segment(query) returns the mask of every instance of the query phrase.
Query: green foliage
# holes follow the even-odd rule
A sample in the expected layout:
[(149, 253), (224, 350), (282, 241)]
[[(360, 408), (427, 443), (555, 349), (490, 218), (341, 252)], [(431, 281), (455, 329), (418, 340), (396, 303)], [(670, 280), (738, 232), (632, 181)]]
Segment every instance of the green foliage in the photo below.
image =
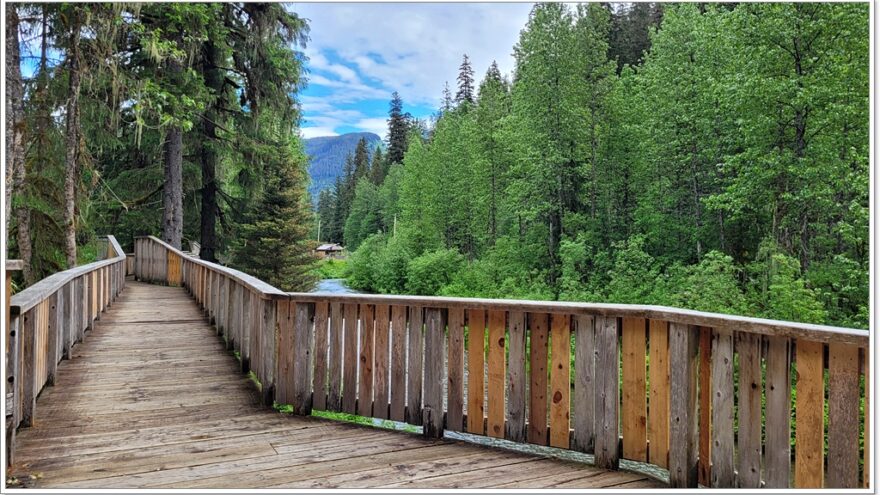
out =
[(384, 250), (387, 242), (386, 237), (382, 234), (375, 234), (366, 238), (355, 251), (351, 253), (349, 260), (350, 266), (350, 275), (347, 281), (350, 287), (354, 289), (369, 292), (373, 291), (378, 287), (379, 271), (379, 266), (377, 261)]
[(436, 249), (413, 259), (408, 265), (406, 279), (406, 289), (408, 293), (419, 295), (436, 295), (442, 287), (450, 283), (455, 276), (464, 266), (465, 259), (457, 250), (449, 249)]
[(348, 264), (346, 260), (326, 259), (324, 260), (319, 260), (317, 264), (316, 273), (317, 277), (321, 279), (340, 279), (348, 277)]

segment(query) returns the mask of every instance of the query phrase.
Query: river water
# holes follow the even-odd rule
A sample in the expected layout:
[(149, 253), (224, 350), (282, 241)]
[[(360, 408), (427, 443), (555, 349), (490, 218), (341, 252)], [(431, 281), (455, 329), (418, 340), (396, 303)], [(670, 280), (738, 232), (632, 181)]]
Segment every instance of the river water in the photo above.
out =
[(321, 293), (350, 294), (362, 293), (347, 286), (345, 279), (323, 279), (318, 282), (312, 292)]

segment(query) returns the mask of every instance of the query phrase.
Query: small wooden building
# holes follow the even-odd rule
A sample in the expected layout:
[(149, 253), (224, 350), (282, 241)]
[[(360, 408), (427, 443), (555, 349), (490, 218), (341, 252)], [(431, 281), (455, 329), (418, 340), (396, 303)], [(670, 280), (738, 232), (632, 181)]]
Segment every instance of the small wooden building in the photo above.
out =
[(330, 243), (326, 244), (322, 244), (315, 249), (315, 252), (318, 257), (322, 259), (342, 259), (344, 256), (344, 248), (338, 244), (334, 243)]

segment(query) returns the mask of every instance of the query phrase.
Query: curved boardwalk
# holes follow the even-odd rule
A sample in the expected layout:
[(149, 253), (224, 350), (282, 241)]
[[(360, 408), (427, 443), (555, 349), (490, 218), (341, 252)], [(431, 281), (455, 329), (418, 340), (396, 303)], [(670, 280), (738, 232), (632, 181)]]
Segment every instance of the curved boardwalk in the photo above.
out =
[(641, 474), (606, 471), (582, 464), (446, 440), (432, 441), (413, 434), (376, 429), (314, 418), (284, 415), (260, 406), (254, 385), (238, 371), (238, 366), (184, 289), (129, 282), (121, 296), (72, 352), (73, 359), (59, 364), (57, 384), (40, 395), (34, 426), (19, 431), (16, 463), (8, 472), (23, 486), (50, 488), (182, 488), (407, 487), (411, 488), (492, 487), (645, 488), (663, 485)]

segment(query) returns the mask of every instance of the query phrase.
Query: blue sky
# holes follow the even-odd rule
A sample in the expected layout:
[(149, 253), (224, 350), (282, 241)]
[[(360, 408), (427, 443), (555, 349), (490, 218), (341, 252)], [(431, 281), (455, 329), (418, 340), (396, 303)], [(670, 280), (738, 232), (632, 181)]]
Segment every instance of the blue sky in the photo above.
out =
[(469, 54), (478, 81), (482, 78), (492, 61), (496, 59), (503, 74), (513, 70), (512, 49), (527, 19), (532, 4), (518, 3), (448, 3), (442, 4), (416, 3), (290, 3), (289, 8), (310, 21), (310, 41), (304, 52), (310, 59), (307, 65), (309, 83), (300, 96), (303, 109), (302, 133), (305, 138), (366, 131), (385, 137), (388, 106), (392, 91), (399, 91), (404, 101), (404, 109), (417, 117), (427, 117), (438, 108), (444, 84), (447, 80), (453, 89), (463, 53)]

